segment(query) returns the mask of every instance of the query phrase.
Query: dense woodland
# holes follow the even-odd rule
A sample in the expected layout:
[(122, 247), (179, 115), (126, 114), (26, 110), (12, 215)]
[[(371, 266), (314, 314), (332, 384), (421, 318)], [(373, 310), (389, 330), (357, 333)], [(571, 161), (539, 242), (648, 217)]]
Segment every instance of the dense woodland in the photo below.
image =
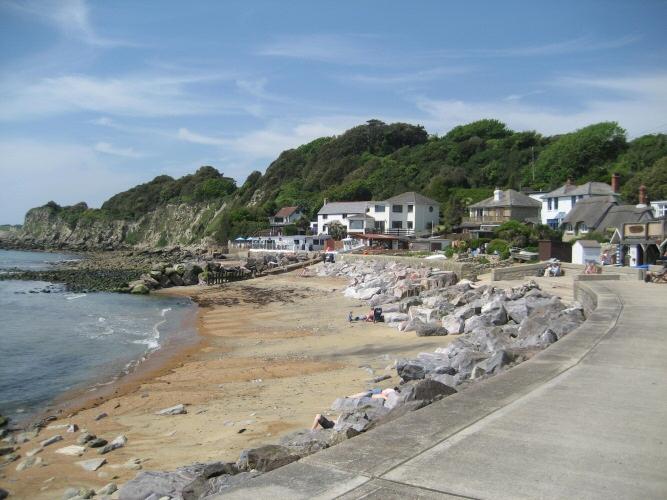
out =
[(69, 207), (60, 207), (51, 201), (46, 205), (73, 224), (96, 219), (135, 219), (163, 204), (207, 202), (226, 206), (202, 231), (202, 236), (213, 236), (219, 243), (240, 235), (248, 235), (267, 226), (267, 218), (281, 206), (296, 205), (303, 207), (312, 219), (326, 198), (330, 201), (383, 199), (412, 189), (440, 201), (443, 215), (442, 226), (446, 230), (458, 223), (468, 205), (490, 196), (494, 187), (521, 189), (554, 189), (570, 178), (573, 182), (600, 181), (608, 182), (613, 171), (621, 175), (622, 194), (626, 202), (636, 203), (638, 188), (642, 183), (647, 186), (650, 199), (667, 199), (667, 134), (647, 135), (628, 141), (626, 133), (616, 122), (594, 124), (571, 133), (555, 136), (544, 136), (534, 131), (515, 132), (497, 120), (487, 119), (456, 127), (443, 136), (429, 135), (423, 127), (404, 123), (386, 124), (376, 119), (355, 127), (336, 137), (324, 137), (283, 153), (271, 163), (264, 174), (253, 171), (241, 187), (212, 167), (202, 167), (194, 174), (177, 179), (161, 176), (110, 198), (100, 209), (90, 209), (83, 203)]

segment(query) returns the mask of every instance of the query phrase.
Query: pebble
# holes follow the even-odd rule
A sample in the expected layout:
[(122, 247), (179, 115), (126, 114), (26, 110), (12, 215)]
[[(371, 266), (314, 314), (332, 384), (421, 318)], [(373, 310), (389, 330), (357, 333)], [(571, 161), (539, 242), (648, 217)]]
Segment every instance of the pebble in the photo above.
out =
[(26, 457), (31, 457), (43, 451), (43, 449), (44, 448), (40, 447), (28, 451), (25, 453)]
[(43, 462), (41, 457), (29, 457), (24, 460), (17, 465), (16, 469), (17, 473), (23, 471), (31, 467), (41, 465)]
[(79, 461), (75, 463), (80, 466), (84, 469), (88, 471), (95, 471), (107, 462), (105, 458), (96, 458), (94, 459)]
[(106, 412), (104, 412), (99, 414), (95, 417), (95, 421), (98, 421), (109, 416), (108, 415)]
[(97, 493), (97, 495), (111, 495), (117, 491), (117, 485), (114, 483), (109, 483), (95, 493)]
[(81, 445), (85, 444), (95, 439), (97, 437), (93, 434), (91, 434), (87, 432), (85, 432), (80, 435), (77, 439), (77, 443)]
[(41, 442), (40, 445), (43, 447), (45, 447), (62, 440), (63, 439), (61, 435), (56, 435)]
[(119, 435), (113, 440), (99, 451), (100, 454), (105, 454), (116, 449), (123, 447), (127, 442), (127, 438), (123, 435)]
[(92, 440), (88, 441), (87, 446), (91, 448), (98, 448), (107, 445), (108, 441), (104, 439), (100, 438), (93, 438)]
[(74, 445), (69, 445), (71, 446), (64, 447), (57, 450), (56, 449), (56, 453), (71, 456), (80, 456), (84, 453), (86, 449), (84, 446)]
[(172, 407), (166, 408), (157, 412), (156, 411), (156, 415), (172, 415), (187, 414), (187, 410), (186, 410), (184, 405), (183, 404), (179, 404), (177, 405)]

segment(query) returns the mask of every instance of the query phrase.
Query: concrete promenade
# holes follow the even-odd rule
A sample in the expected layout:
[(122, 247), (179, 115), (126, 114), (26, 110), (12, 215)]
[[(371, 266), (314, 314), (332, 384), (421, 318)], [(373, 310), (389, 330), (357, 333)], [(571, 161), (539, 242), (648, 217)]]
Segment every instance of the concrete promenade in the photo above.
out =
[(523, 364), (450, 397), (355, 438), (255, 479), (249, 486), (230, 491), (223, 498), (297, 499), (302, 498), (582, 498), (667, 498), (667, 286), (633, 281), (579, 282), (576, 296), (589, 306), (596, 307), (582, 327)]

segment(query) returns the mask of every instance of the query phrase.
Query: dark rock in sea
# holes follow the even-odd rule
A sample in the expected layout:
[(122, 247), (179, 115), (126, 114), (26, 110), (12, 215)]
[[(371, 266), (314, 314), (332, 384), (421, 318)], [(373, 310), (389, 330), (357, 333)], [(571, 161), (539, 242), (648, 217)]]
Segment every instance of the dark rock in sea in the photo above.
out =
[(243, 450), (237, 463), (239, 470), (247, 471), (255, 469), (262, 472), (267, 472), (290, 463), (296, 461), (301, 457), (292, 453), (288, 448), (278, 445), (267, 445), (256, 448)]
[(9, 420), (7, 417), (0, 415), (0, 427), (3, 427), (7, 425), (9, 421)]
[(8, 498), (9, 494), (10, 493), (6, 490), (2, 488), (0, 488), (0, 500), (4, 500), (4, 499)]

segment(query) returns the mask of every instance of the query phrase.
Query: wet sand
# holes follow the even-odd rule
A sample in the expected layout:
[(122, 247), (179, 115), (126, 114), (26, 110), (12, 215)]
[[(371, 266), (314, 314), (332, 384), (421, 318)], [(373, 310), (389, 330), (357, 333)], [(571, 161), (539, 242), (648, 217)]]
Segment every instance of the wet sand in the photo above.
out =
[[(138, 467), (129, 463), (138, 460), (143, 470), (167, 470), (191, 463), (218, 460), (236, 460), (240, 451), (246, 447), (278, 442), (280, 437), (294, 430), (310, 427), (315, 413), (326, 412), (335, 398), (374, 386), (388, 387), (399, 383), (392, 366), (395, 359), (446, 345), (455, 337), (418, 337), (413, 333), (402, 333), (383, 324), (347, 323), (347, 312), (360, 316), (368, 311), (360, 302), (342, 296), (345, 280), (319, 277), (300, 278), (297, 272), (213, 287), (182, 287), (158, 292), (191, 297), (201, 305), (198, 314), (199, 342), (163, 357), (123, 380), (107, 395), (97, 395), (69, 418), (62, 418), (52, 424), (72, 423), (110, 441), (120, 433), (128, 436), (127, 446), (104, 455), (108, 462), (96, 472), (85, 471), (74, 462), (99, 457), (96, 451), (89, 449), (80, 458), (55, 454), (56, 450), (75, 443), (79, 433), (69, 434), (63, 429), (44, 429), (36, 439), (21, 445), (19, 461), (0, 469), (0, 484), (18, 498), (60, 498), (67, 487), (87, 486), (96, 489), (112, 481), (120, 484), (134, 477)], [(39, 442), (56, 434), (63, 435), (63, 441), (50, 445), (37, 455), (47, 464), (16, 473), (16, 466)], [(187, 415), (157, 416), (157, 411), (181, 403), (186, 405)], [(391, 379), (378, 384), (368, 382), (373, 376), (391, 374)], [(103, 412), (110, 416), (96, 422), (95, 416)]]

